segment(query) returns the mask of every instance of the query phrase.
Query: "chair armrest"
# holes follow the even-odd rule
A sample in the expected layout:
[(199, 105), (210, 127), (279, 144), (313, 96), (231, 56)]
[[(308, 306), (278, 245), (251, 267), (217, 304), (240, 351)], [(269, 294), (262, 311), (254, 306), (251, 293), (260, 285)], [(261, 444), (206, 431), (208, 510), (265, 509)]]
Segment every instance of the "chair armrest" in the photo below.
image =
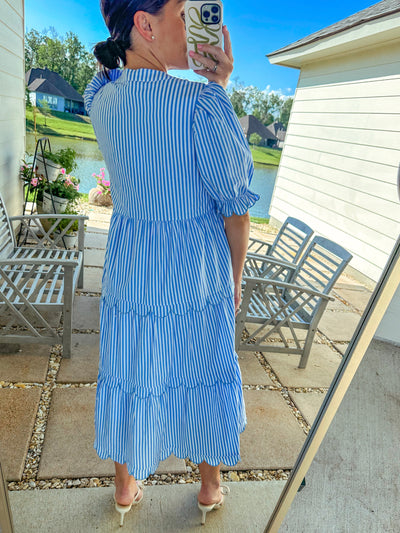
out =
[(18, 215), (10, 217), (10, 221), (24, 220), (47, 219), (51, 218), (61, 220), (61, 219), (78, 220), (82, 219), (83, 220), (88, 220), (89, 218), (88, 216), (84, 215), (59, 214), (54, 213), (47, 213), (49, 214), (44, 214), (22, 215)]
[(315, 296), (328, 301), (334, 301), (334, 297), (328, 295), (307, 287), (293, 283), (284, 282), (277, 280), (246, 276), (244, 275), (242, 280), (245, 284), (251, 288), (259, 285), (263, 285), (267, 287), (273, 287), (278, 289), (282, 288), (284, 290), (297, 290), (310, 295)]
[(69, 267), (70, 266), (75, 267), (79, 265), (78, 261), (71, 259), (39, 259), (24, 258), (20, 259), (0, 259), (0, 268), (10, 266), (44, 266), (51, 266), (56, 265)]
[(269, 264), (273, 264), (277, 266), (281, 266), (286, 268), (288, 269), (295, 270), (297, 267), (297, 265), (286, 261), (277, 259), (271, 256), (261, 254), (251, 253), (250, 252), (246, 254), (246, 259), (251, 259), (266, 262)]
[(259, 239), (249, 237), (249, 242), (248, 249), (249, 249), (257, 245), (259, 245), (258, 249), (265, 247), (268, 249), (266, 251), (268, 254), (271, 248), (272, 244)]

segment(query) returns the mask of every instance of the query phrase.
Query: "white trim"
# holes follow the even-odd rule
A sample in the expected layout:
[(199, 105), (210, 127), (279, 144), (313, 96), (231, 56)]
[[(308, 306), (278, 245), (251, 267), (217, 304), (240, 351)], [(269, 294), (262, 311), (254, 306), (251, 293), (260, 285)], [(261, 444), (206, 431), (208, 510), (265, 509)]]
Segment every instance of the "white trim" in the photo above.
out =
[(373, 20), (359, 25), (355, 27), (327, 37), (321, 37), (321, 39), (281, 53), (274, 53), (268, 56), (270, 63), (299, 69), (306, 64), (315, 61), (331, 56), (350, 52), (354, 53), (358, 49), (367, 48), (400, 38), (400, 13), (396, 13), (389, 16)]

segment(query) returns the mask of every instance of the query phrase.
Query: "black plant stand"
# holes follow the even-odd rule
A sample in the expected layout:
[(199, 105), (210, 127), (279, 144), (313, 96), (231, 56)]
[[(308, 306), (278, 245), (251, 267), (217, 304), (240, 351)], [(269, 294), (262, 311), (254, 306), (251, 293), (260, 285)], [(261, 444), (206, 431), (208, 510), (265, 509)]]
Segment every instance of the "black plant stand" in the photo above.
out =
[[(44, 155), (45, 151), (52, 153), (51, 152), (51, 148), (50, 139), (47, 137), (43, 137), (37, 140), (31, 169), (31, 173), (28, 184), (26, 187), (25, 197), (23, 209), (23, 215), (27, 214), (34, 215), (34, 206), (37, 201), (38, 190), (36, 186), (34, 189), (34, 194), (30, 213), (26, 213), (29, 196), (32, 188), (31, 186), (31, 182), (33, 178), (37, 160), (38, 154), (41, 154), (45, 172), (43, 178), (46, 184), (51, 197), (54, 213), (56, 213), (54, 198), (52, 190), (49, 184), (48, 173), (45, 156)], [(17, 245), (20, 246), (25, 245), (27, 240), (27, 233), (21, 243), (22, 235), (22, 224), (17, 237)], [(63, 237), (62, 240), (65, 248), (67, 248)]]

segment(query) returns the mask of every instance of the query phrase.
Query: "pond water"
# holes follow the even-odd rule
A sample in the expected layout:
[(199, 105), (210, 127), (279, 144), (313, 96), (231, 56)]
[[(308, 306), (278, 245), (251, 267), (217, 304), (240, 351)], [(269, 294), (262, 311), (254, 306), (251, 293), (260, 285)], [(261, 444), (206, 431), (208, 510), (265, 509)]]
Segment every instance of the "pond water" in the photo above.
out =
[[(77, 154), (76, 159), (78, 166), (74, 173), (75, 176), (80, 179), (80, 192), (88, 193), (90, 189), (96, 186), (96, 180), (91, 174), (98, 173), (100, 168), (105, 167), (104, 161), (96, 141), (76, 140), (63, 137), (49, 137), (52, 150), (56, 151), (60, 149), (69, 147), (75, 150)], [(269, 217), (269, 210), (278, 167), (256, 164), (253, 179), (251, 185), (251, 190), (260, 195), (260, 199), (250, 210), (251, 216), (265, 218)], [(35, 140), (33, 134), (27, 134), (26, 143), (26, 148), (27, 152), (33, 154), (35, 149)], [(106, 170), (106, 176), (108, 179), (108, 174)]]

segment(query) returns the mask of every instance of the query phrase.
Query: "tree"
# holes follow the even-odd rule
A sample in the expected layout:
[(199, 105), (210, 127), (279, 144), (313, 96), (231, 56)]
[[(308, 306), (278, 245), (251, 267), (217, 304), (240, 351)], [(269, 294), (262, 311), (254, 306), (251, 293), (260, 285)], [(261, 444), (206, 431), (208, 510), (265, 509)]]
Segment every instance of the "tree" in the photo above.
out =
[(262, 140), (261, 136), (260, 135), (256, 133), (252, 133), (249, 138), (249, 140), (250, 144), (258, 146), (261, 144)]
[(51, 112), (51, 109), (47, 101), (48, 100), (42, 99), (39, 101), (40, 107), (40, 111), (44, 117), (45, 121), (45, 124), (43, 125), (47, 126), (47, 117), (50, 116)]
[(81, 94), (96, 72), (96, 61), (92, 53), (86, 50), (84, 46), (80, 41), (77, 35), (72, 32), (67, 32), (66, 37), (60, 37), (54, 28), (50, 27), (41, 33), (34, 29), (25, 34), (25, 60), (27, 69), (34, 68), (47, 68), (59, 74)]
[(233, 107), (237, 116), (240, 118), (247, 115), (246, 109), (247, 101), (246, 90), (242, 83), (240, 83), (238, 77), (233, 79), (233, 87), (228, 90), (228, 94)]
[(280, 112), (280, 122), (287, 128), (294, 99), (291, 97), (289, 97), (285, 99)]

